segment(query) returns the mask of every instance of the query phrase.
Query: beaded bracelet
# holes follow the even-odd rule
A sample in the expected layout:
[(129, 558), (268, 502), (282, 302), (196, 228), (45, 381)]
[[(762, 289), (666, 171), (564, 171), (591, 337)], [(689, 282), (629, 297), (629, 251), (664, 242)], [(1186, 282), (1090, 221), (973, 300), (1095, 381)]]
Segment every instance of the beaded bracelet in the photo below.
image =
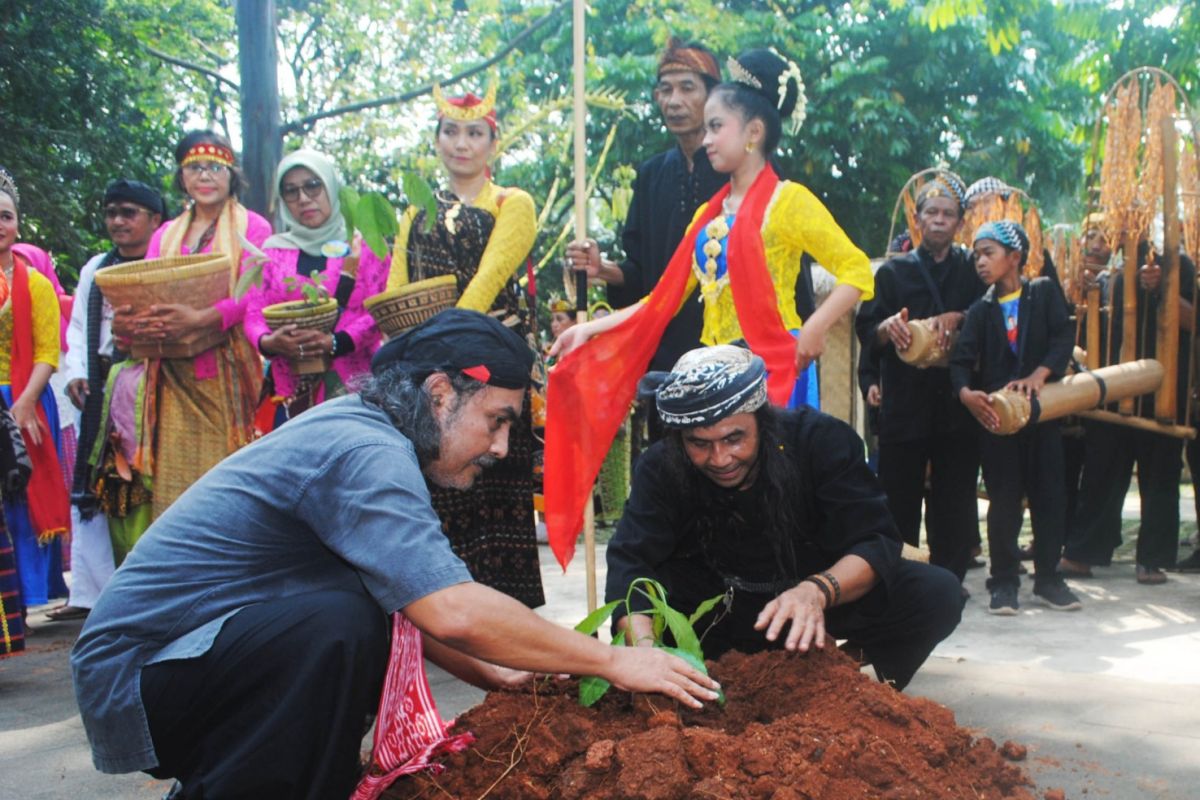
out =
[(833, 603), (830, 605), (837, 605), (840, 601), (841, 591), (840, 584), (836, 577), (829, 571), (822, 571), (819, 575), (829, 581), (834, 593)]
[(825, 607), (827, 609), (833, 606), (833, 595), (830, 589), (825, 582), (815, 575), (810, 575), (802, 580), (802, 583), (807, 582), (812, 583), (818, 587), (824, 596), (826, 602)]

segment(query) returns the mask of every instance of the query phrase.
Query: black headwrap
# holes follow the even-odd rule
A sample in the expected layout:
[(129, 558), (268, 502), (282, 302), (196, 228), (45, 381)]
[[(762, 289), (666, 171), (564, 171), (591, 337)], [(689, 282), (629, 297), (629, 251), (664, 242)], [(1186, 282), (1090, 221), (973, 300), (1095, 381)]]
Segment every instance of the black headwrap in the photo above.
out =
[(144, 183), (139, 181), (121, 178), (107, 185), (103, 201), (105, 205), (115, 201), (126, 201), (134, 203), (148, 209), (151, 213), (166, 216), (165, 204), (161, 193)]
[(639, 395), (654, 395), (659, 415), (666, 426), (678, 428), (706, 427), (735, 414), (755, 411), (767, 402), (766, 371), (764, 360), (747, 349), (730, 345), (719, 345), (691, 350), (680, 357), (670, 373), (650, 372), (639, 382)]
[(454, 308), (443, 311), (427, 321), (383, 345), (372, 359), (372, 372), (377, 374), (388, 366), (401, 365), (417, 380), (435, 372), (458, 371), (489, 385), (507, 389), (524, 389), (529, 385), (534, 355), (522, 337), (492, 317), (475, 311)]

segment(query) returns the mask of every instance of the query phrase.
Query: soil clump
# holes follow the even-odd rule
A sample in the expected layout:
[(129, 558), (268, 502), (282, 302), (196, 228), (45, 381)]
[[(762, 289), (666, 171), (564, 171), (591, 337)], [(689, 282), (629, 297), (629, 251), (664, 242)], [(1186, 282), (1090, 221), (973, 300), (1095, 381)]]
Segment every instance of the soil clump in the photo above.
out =
[(636, 695), (612, 690), (591, 709), (578, 706), (576, 682), (541, 681), (524, 692), (496, 692), (459, 718), (454, 731), (470, 730), (478, 738), (468, 750), (445, 758), (445, 773), (415, 775), (396, 782), (383, 797), (392, 799), (443, 798), (510, 800), (843, 800), (869, 798), (892, 800), (971, 798), (975, 800), (1034, 799), (1032, 783), (1022, 769), (1008, 762), (991, 739), (977, 738), (956, 724), (951, 710), (924, 698), (905, 696), (859, 672), (857, 663), (832, 647), (802, 655), (773, 651), (750, 655), (733, 652), (708, 665), (728, 697), (723, 709), (714, 702), (697, 712), (660, 696)]

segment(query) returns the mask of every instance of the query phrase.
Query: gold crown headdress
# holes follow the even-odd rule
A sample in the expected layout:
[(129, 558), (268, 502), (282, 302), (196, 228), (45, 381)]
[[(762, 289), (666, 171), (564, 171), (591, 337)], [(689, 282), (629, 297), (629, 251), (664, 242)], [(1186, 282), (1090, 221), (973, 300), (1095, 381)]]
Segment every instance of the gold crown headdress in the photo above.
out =
[(432, 95), (440, 118), (446, 118), (460, 122), (468, 122), (482, 120), (490, 116), (492, 125), (495, 121), (494, 111), (497, 94), (497, 85), (495, 80), (489, 80), (489, 85), (484, 97), (476, 103), (467, 106), (463, 101), (469, 98), (477, 99), (474, 95), (468, 94), (457, 102), (445, 96), (439, 83), (433, 83)]
[(3, 167), (0, 167), (0, 191), (4, 191), (12, 196), (15, 205), (20, 206), (20, 198), (18, 189), (15, 181), (11, 174), (6, 171)]

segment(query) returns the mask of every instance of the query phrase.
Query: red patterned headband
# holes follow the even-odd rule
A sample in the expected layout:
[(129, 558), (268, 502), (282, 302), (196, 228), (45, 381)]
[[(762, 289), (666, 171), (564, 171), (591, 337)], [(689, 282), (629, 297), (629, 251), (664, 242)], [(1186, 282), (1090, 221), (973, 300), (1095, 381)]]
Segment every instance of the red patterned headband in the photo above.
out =
[(235, 163), (233, 154), (231, 150), (219, 144), (209, 143), (201, 143), (192, 147), (186, 154), (180, 163), (181, 167), (193, 163), (203, 161), (214, 162), (229, 167), (233, 167)]
[(722, 78), (721, 72), (715, 57), (710, 53), (694, 48), (684, 47), (677, 39), (672, 38), (660, 59), (657, 72), (659, 79), (665, 72), (678, 71), (689, 71), (708, 76), (719, 82)]

